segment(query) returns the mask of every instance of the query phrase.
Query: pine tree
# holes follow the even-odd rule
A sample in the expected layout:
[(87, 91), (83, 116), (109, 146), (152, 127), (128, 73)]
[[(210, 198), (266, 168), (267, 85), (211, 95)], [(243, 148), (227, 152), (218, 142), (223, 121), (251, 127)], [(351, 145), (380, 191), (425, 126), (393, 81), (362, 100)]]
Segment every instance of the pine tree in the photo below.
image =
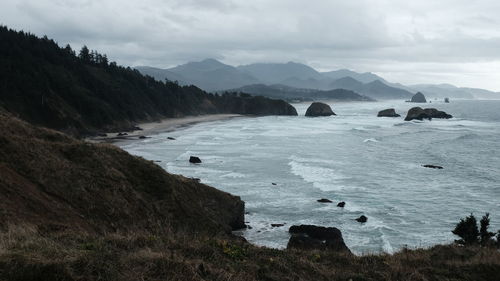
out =
[(456, 226), (452, 233), (462, 238), (454, 242), (464, 245), (470, 245), (477, 244), (478, 240), (479, 232), (477, 226), (477, 221), (473, 214), (461, 220)]
[(92, 58), (90, 52), (90, 51), (87, 46), (84, 45), (81, 49), (79, 54), (78, 56), (83, 62), (90, 63)]
[(488, 243), (495, 234), (491, 232), (488, 231), (488, 229), (490, 222), (489, 213), (486, 213), (482, 218), (480, 221), (480, 232), (479, 230), (480, 242), (482, 246), (487, 245)]

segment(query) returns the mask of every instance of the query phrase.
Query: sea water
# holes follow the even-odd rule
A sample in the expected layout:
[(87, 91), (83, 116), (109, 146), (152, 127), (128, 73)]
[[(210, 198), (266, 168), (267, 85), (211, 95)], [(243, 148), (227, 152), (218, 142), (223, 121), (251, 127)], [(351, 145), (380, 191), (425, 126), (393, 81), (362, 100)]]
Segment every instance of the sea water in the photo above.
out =
[[(349, 248), (358, 254), (396, 251), (404, 247), (426, 247), (443, 243), (451, 243), (455, 238), (451, 231), (460, 218), (473, 213), (479, 218), (486, 212), (492, 213), (491, 230), (500, 229), (500, 101), (453, 101), (448, 104), (438, 101), (418, 106), (433, 107), (453, 115), (450, 120), (415, 121), (407, 122), (403, 120), (408, 108), (418, 105), (398, 101), (383, 102), (329, 103), (337, 116), (310, 118), (304, 116), (308, 103), (294, 104), (300, 116), (245, 117), (200, 124), (172, 132), (154, 135), (150, 138), (122, 145), (128, 152), (155, 161), (168, 172), (201, 179), (202, 182), (241, 197), (246, 203), (246, 222), (252, 228), (238, 232), (252, 243), (277, 248), (285, 248), (289, 237), (288, 228), (296, 224), (310, 224), (336, 227), (340, 229)], [(402, 118), (376, 118), (377, 111), (394, 107)], [(188, 160), (191, 155), (199, 156), (204, 162), (200, 165), (189, 164)], [(424, 163), (443, 166), (442, 170), (423, 168)], [(353, 220), (361, 215), (368, 216), (368, 222), (363, 224)], [(316, 201), (322, 198), (333, 200), (334, 204), (321, 204)], [(335, 205), (340, 201), (347, 202), (343, 209)], [(284, 227), (271, 227), (276, 223), (284, 223)]]

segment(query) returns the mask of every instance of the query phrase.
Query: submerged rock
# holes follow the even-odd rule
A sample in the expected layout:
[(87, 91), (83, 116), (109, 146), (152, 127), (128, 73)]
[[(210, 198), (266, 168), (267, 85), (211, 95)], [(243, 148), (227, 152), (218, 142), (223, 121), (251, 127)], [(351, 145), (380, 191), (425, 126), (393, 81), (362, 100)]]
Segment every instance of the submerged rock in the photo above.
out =
[(359, 218), (355, 219), (357, 221), (361, 223), (366, 223), (367, 221), (367, 217), (363, 215), (362, 214)]
[(381, 111), (380, 110), (377, 116), (378, 117), (400, 117), (400, 115), (395, 112), (395, 109), (391, 108), (390, 109), (386, 109)]
[(291, 236), (287, 245), (287, 248), (309, 249), (332, 250), (351, 253), (349, 249), (344, 242), (341, 231), (334, 227), (326, 227), (311, 225), (295, 225), (290, 227), (289, 232), (293, 236)]
[(189, 162), (192, 163), (198, 164), (203, 162), (201, 160), (199, 157), (194, 156), (190, 156)]
[(279, 223), (275, 224), (271, 224), (272, 227), (281, 227), (285, 225), (284, 223)]
[(428, 165), (421, 165), (426, 168), (439, 169), (443, 169), (443, 167), (441, 166), (426, 164)]
[(429, 108), (423, 109), (420, 107), (414, 107), (409, 110), (405, 119), (405, 121), (417, 120), (421, 120), (426, 119), (431, 120), (432, 118), (436, 118), (447, 119), (452, 118), (452, 115), (448, 114), (444, 111), (440, 111), (434, 108)]
[(343, 201), (341, 203), (340, 201), (337, 205), (337, 207), (339, 207), (343, 208), (344, 207), (346, 203)]
[(317, 202), (322, 203), (332, 203), (332, 201), (328, 199), (323, 198), (318, 200), (317, 201)]
[(305, 116), (311, 117), (328, 116), (336, 115), (332, 110), (330, 106), (324, 103), (318, 102), (313, 102), (309, 107), (306, 112)]
[(175, 138), (171, 137), (167, 137), (168, 140), (177, 140)]
[(425, 97), (421, 92), (417, 92), (414, 96), (413, 95), (410, 102), (417, 103), (425, 103), (427, 102)]

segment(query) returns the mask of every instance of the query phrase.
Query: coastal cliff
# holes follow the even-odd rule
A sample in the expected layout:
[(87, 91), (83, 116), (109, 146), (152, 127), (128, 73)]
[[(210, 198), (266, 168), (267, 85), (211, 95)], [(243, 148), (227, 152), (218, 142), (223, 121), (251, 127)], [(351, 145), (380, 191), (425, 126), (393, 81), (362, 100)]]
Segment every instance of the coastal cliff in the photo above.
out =
[(239, 198), (184, 177), (170, 174), (152, 162), (132, 155), (112, 145), (86, 143), (52, 130), (35, 127), (7, 114), (0, 113), (0, 210), (0, 227), (5, 229), (8, 225), (29, 224), (45, 230), (64, 230), (83, 231), (87, 233), (103, 233), (121, 231), (125, 232), (142, 230), (157, 233), (164, 233), (173, 229), (209, 233), (229, 233), (233, 229), (244, 227), (244, 202)]

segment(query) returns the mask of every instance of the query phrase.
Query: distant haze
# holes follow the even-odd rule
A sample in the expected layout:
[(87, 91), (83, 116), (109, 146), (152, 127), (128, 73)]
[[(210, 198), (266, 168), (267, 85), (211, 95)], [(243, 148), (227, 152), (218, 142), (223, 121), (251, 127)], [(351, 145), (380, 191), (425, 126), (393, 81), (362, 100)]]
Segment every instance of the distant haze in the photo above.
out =
[(165, 68), (206, 58), (214, 58), (231, 65), (242, 65), (258, 62), (284, 62), (293, 61), (306, 64), (320, 71), (350, 69), (360, 72), (373, 72), (392, 82), (407, 84), (425, 84), (450, 83), (458, 86), (483, 88), (500, 91), (500, 16), (500, 1), (492, 0), (391, 1), (387, 0), (359, 0), (347, 1), (325, 0), (308, 1), (290, 0), (147, 0), (141, 1), (121, 0), (2, 0), (0, 11), (0, 24), (53, 38), (62, 45), (68, 43), (77, 48), (85, 44), (104, 53), (120, 64), (132, 66), (143, 65)]

